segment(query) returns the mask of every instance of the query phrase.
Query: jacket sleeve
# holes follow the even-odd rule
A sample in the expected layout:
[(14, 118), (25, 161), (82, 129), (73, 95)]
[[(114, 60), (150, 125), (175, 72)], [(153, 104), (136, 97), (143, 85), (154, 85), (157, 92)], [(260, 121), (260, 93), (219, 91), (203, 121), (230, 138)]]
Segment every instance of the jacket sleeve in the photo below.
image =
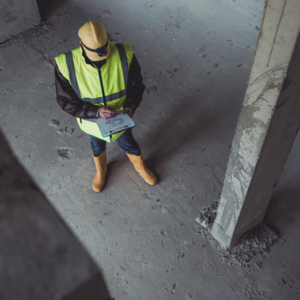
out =
[(143, 82), (143, 78), (141, 74), (141, 68), (137, 60), (135, 55), (133, 55), (133, 58), (130, 67), (128, 75), (127, 97), (125, 101), (124, 107), (128, 107), (132, 109), (133, 113), (134, 113), (139, 105), (140, 105), (145, 88), (145, 86)]
[(64, 111), (75, 117), (86, 119), (96, 119), (97, 115), (98, 107), (88, 102), (82, 100), (78, 97), (67, 79), (63, 77), (59, 70), (58, 66), (56, 64), (55, 69), (55, 76), (56, 94), (56, 98), (59, 105), (62, 109)]

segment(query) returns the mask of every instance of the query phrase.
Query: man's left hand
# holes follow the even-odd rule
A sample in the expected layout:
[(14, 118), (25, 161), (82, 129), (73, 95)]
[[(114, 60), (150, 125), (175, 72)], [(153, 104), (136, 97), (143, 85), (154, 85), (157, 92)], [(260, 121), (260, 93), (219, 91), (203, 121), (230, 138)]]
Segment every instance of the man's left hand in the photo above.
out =
[(131, 119), (133, 116), (132, 109), (128, 107), (127, 107), (123, 110), (122, 115), (126, 113), (128, 114)]

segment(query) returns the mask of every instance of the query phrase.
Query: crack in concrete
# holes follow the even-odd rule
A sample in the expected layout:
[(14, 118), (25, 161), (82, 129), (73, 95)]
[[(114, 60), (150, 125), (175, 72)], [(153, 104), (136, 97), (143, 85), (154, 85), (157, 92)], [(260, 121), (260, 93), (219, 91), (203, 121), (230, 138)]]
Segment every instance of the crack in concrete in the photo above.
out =
[(0, 42), (0, 46), (10, 41), (14, 36), (12, 36), (2, 42)]
[(26, 32), (28, 32), (34, 29), (37, 29), (45, 24), (43, 22), (42, 23), (41, 21), (40, 23), (29, 28), (16, 34), (10, 36), (10, 37), (3, 41), (1, 42), (0, 40), (0, 46), (5, 44), (13, 39), (17, 39), (18, 37)]

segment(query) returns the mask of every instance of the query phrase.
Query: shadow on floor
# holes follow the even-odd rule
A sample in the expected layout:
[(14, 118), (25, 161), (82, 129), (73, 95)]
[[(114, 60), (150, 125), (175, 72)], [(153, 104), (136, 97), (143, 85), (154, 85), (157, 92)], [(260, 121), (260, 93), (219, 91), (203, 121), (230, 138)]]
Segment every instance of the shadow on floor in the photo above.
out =
[(186, 159), (191, 155), (189, 150), (190, 148), (193, 153), (195, 149), (200, 154), (207, 150), (208, 139), (212, 136), (217, 139), (220, 138), (222, 124), (226, 123), (225, 119), (226, 115), (222, 107), (215, 108), (213, 110), (204, 106), (202, 109), (202, 113), (199, 114), (199, 109), (195, 110), (195, 103), (199, 102), (198, 98), (194, 97), (185, 102), (180, 106), (172, 110), (169, 115), (164, 117), (158, 126), (150, 133), (153, 143), (152, 151), (148, 153), (146, 162), (149, 167), (154, 170), (167, 160), (171, 160), (174, 154), (184, 152)]

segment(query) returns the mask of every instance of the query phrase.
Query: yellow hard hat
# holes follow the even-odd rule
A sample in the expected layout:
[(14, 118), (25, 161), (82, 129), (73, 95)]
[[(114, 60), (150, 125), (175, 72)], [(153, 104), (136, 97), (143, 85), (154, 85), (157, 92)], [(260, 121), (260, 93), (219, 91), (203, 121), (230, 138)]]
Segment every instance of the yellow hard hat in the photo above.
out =
[(84, 49), (86, 54), (91, 61), (100, 61), (108, 58), (110, 54), (110, 45), (109, 45), (106, 31), (100, 23), (96, 21), (90, 21), (86, 23), (79, 29), (78, 34), (81, 40), (81, 44)]

